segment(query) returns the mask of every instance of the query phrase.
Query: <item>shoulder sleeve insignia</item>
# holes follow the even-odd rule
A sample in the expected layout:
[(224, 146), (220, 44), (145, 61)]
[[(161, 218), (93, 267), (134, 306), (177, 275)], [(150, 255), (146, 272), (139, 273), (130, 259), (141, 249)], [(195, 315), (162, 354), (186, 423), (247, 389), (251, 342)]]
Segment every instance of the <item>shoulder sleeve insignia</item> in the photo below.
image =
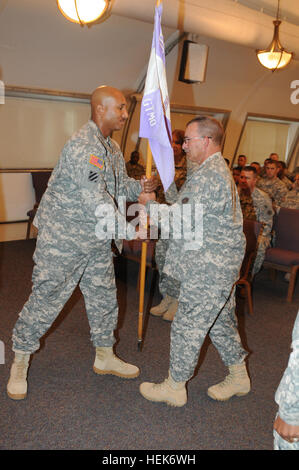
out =
[(91, 154), (90, 156), (89, 163), (101, 169), (103, 169), (104, 165), (104, 161), (100, 158), (95, 155)]

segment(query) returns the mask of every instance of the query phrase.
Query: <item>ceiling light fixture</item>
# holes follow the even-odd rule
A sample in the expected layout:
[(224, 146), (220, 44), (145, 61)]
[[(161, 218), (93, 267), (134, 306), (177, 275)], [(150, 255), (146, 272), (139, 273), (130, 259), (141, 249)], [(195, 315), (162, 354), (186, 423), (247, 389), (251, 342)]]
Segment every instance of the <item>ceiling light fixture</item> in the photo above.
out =
[(281, 69), (287, 66), (290, 62), (294, 54), (286, 51), (285, 51), (280, 42), (279, 37), (279, 27), (281, 23), (279, 19), (279, 12), (280, 0), (278, 0), (278, 5), (276, 19), (273, 23), (274, 25), (274, 33), (272, 41), (267, 50), (256, 50), (257, 57), (260, 63), (265, 67), (273, 71), (273, 72), (277, 69)]
[(107, 15), (110, 10), (111, 0), (57, 0), (57, 4), (60, 11), (69, 21), (77, 23), (84, 27), (85, 24), (89, 25), (101, 19), (106, 19)]

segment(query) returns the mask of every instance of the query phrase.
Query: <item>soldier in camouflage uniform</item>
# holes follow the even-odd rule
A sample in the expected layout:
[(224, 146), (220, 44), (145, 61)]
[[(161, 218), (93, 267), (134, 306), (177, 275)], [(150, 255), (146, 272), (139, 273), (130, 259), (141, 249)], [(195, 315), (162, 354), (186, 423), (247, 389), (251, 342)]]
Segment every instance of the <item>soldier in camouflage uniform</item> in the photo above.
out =
[[(126, 378), (133, 378), (139, 376), (139, 370), (136, 366), (125, 363), (115, 356), (112, 349), (114, 342), (113, 332), (117, 323), (118, 310), (111, 247), (111, 237), (99, 240), (96, 235), (98, 222), (95, 212), (101, 213), (100, 208), (108, 205), (114, 212), (118, 213), (117, 203), (119, 196), (125, 196), (130, 200), (137, 200), (142, 187), (139, 181), (128, 178), (123, 157), (118, 145), (110, 138), (112, 131), (121, 129), (128, 116), (125, 98), (119, 90), (104, 86), (96, 89), (93, 93), (91, 99), (92, 118), (69, 141), (62, 150), (61, 156), (50, 178), (47, 190), (42, 199), (34, 222), (38, 229), (37, 245), (34, 255), (33, 286), (31, 295), (20, 313), (13, 331), (13, 349), (15, 356), (7, 389), (8, 395), (14, 399), (22, 399), (26, 397), (27, 389), (27, 372), (30, 355), (39, 349), (39, 341), (54, 321), (78, 283), (84, 296), (92, 341), (96, 349), (94, 371), (99, 374), (111, 374)], [(134, 237), (135, 231), (131, 225), (129, 236)]]
[(270, 197), (273, 203), (274, 209), (281, 206), (282, 203), (288, 192), (288, 190), (286, 186), (277, 176), (279, 170), (279, 166), (278, 161), (274, 160), (271, 161), (267, 161), (265, 165), (265, 170), (266, 174), (265, 177), (259, 179), (257, 183), (257, 187), (267, 193)]
[(133, 178), (136, 179), (140, 180), (143, 175), (145, 175), (145, 171), (144, 167), (140, 164), (138, 163), (139, 161), (139, 152), (135, 150), (131, 154), (130, 159), (126, 164), (126, 168), (128, 176)]
[[(238, 278), (245, 250), (245, 237), (243, 233), (243, 219), (235, 184), (220, 151), (223, 134), (222, 125), (214, 119), (207, 117), (198, 117), (190, 122), (186, 127), (184, 148), (188, 159), (198, 164), (197, 168), (188, 176), (185, 184), (179, 193), (177, 201), (173, 206), (181, 210), (185, 204), (189, 204), (193, 213), (199, 205), (203, 209), (202, 238), (199, 229), (195, 224), (195, 216), (190, 220), (194, 234), (198, 228), (199, 237), (180, 239), (170, 238), (164, 271), (179, 280), (181, 284), (178, 309), (171, 326), (170, 363), (168, 378), (160, 384), (146, 382), (140, 385), (140, 393), (148, 400), (162, 402), (175, 406), (183, 406), (187, 403), (186, 383), (193, 375), (203, 341), (208, 333), (224, 362), (229, 367), (229, 374), (224, 381), (208, 389), (208, 395), (215, 400), (226, 400), (235, 395), (246, 395), (250, 390), (250, 382), (244, 361), (247, 354), (242, 346), (238, 332), (235, 311), (234, 283)], [(150, 201), (151, 196), (142, 193), (139, 198), (139, 203), (146, 204), (148, 211), (156, 203)]]
[[(158, 305), (151, 308), (150, 313), (155, 316), (162, 316), (163, 319), (167, 321), (172, 321), (177, 309), (180, 286), (179, 282), (171, 276), (163, 272), (163, 269), (169, 244), (169, 240), (160, 238), (156, 243), (155, 252), (155, 259), (159, 273), (159, 290), (163, 297), (162, 301)], [(185, 153), (183, 152), (182, 148), (184, 136), (184, 131), (177, 129), (175, 129), (172, 134), (172, 147), (174, 152), (175, 170), (174, 180), (177, 191), (180, 190), (185, 182), (187, 173), (187, 165)], [(169, 192), (165, 194), (163, 190), (163, 198), (159, 194), (156, 200), (160, 203), (165, 202), (169, 204), (174, 203), (177, 195), (176, 193), (172, 199)], [(188, 165), (189, 170), (190, 165)]]
[(278, 161), (279, 169), (277, 176), (286, 186), (289, 191), (292, 189), (292, 185), (291, 174), (292, 173), (288, 172), (286, 165), (284, 161)]
[(272, 231), (274, 211), (272, 205), (271, 199), (267, 194), (256, 187), (257, 177), (255, 167), (248, 166), (243, 169), (240, 176), (239, 191), (240, 202), (243, 215), (243, 218), (257, 221), (263, 224), (262, 230), (258, 240), (258, 247), (252, 271), (253, 276), (259, 271), (264, 261), (266, 249), (270, 246)]
[(283, 207), (293, 209), (299, 209), (299, 173), (297, 173), (294, 178), (293, 188), (288, 193), (284, 199), (281, 205), (281, 207)]
[(277, 416), (274, 423), (274, 450), (299, 450), (299, 311), (298, 313), (295, 322), (292, 334), (292, 351), (289, 358), (288, 364), (275, 395), (275, 400), (279, 407)]

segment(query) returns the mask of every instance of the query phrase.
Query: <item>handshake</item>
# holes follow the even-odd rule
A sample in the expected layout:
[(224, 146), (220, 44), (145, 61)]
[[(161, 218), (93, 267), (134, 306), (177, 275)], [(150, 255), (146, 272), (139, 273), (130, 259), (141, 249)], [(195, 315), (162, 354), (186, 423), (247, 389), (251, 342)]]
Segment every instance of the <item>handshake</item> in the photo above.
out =
[(154, 191), (155, 191), (158, 185), (158, 180), (156, 176), (153, 176), (149, 179), (142, 177), (141, 180), (142, 192), (139, 194), (138, 201), (140, 204), (145, 205), (147, 202), (156, 200), (156, 195)]

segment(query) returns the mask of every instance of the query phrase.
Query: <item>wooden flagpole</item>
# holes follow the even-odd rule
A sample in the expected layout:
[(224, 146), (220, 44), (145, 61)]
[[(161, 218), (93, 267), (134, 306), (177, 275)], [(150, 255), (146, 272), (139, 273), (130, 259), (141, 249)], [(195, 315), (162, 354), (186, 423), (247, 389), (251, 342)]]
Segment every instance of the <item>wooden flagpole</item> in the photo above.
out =
[[(141, 348), (143, 337), (143, 322), (144, 300), (145, 280), (146, 268), (147, 246), (147, 242), (142, 242), (141, 258), (140, 271), (139, 299), (139, 305), (138, 328), (138, 349), (141, 350)], [(151, 178), (152, 168), (152, 155), (149, 143), (148, 141), (147, 148), (146, 171), (146, 178)], [(162, 0), (156, 0), (156, 8), (160, 5)], [(147, 223), (145, 228), (147, 231)]]
[[(141, 257), (140, 274), (139, 297), (139, 305), (138, 328), (138, 348), (140, 351), (143, 337), (143, 322), (144, 300), (145, 280), (146, 268), (147, 246), (147, 242), (143, 241), (142, 244)], [(149, 141), (147, 147), (146, 172), (146, 178), (151, 178), (152, 168), (152, 154), (150, 148)], [(147, 223), (145, 228), (147, 231)]]

